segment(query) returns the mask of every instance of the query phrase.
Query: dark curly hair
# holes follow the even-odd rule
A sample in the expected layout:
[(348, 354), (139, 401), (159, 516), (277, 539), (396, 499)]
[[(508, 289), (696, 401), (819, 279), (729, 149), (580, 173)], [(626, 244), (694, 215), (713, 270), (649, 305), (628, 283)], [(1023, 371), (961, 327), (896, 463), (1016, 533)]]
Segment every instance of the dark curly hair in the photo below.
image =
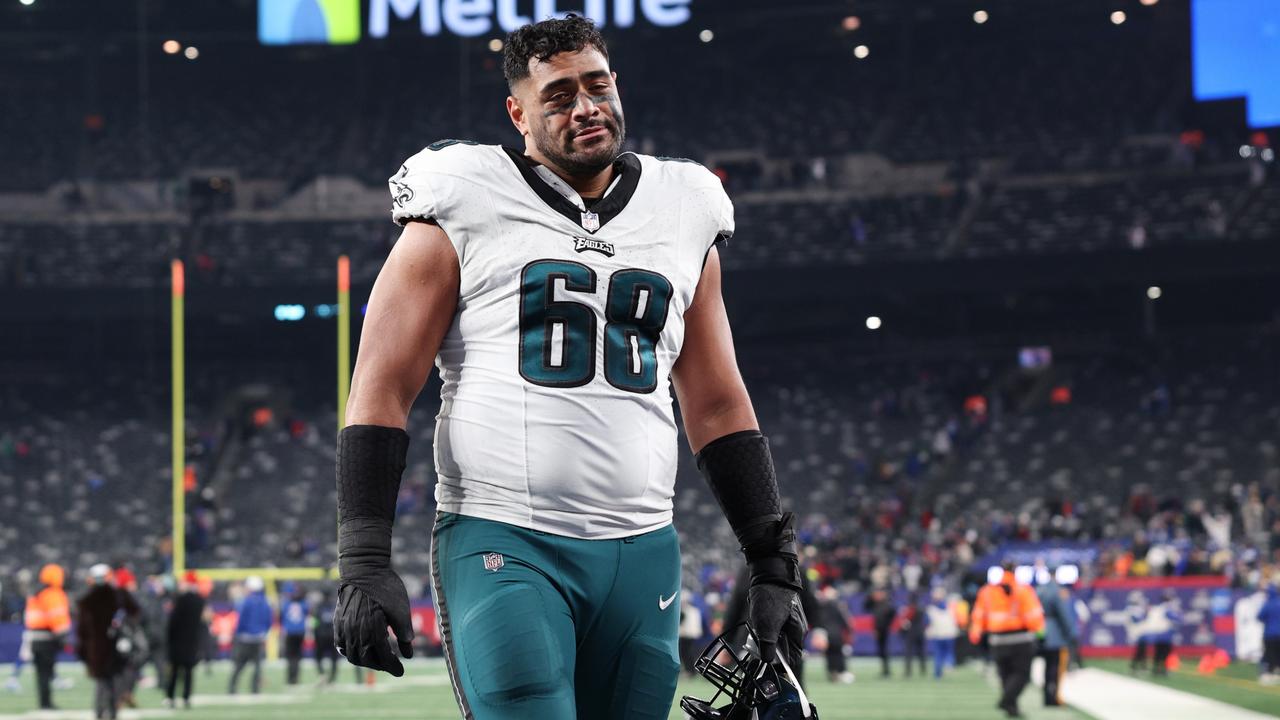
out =
[(510, 33), (504, 46), (504, 75), (510, 87), (530, 76), (529, 63), (534, 57), (543, 62), (558, 53), (579, 51), (588, 46), (594, 47), (608, 60), (608, 51), (604, 40), (591, 19), (572, 13), (562, 19), (549, 19), (524, 26)]

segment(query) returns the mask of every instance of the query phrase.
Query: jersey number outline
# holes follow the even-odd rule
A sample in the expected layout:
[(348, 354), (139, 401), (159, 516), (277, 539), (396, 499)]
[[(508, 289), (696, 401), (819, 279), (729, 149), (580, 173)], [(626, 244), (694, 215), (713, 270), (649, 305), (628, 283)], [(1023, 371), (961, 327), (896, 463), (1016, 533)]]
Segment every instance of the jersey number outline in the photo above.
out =
[[(539, 386), (565, 388), (589, 384), (595, 376), (597, 314), (590, 306), (571, 300), (557, 300), (554, 295), (557, 281), (562, 281), (565, 293), (596, 293), (598, 279), (594, 270), (581, 263), (564, 260), (537, 260), (524, 266), (520, 283), (519, 372), (526, 381)], [(630, 268), (617, 271), (610, 276), (605, 303), (604, 352), (604, 374), (609, 384), (623, 391), (646, 394), (657, 388), (657, 344), (665, 325), (674, 288), (667, 278), (652, 271)]]

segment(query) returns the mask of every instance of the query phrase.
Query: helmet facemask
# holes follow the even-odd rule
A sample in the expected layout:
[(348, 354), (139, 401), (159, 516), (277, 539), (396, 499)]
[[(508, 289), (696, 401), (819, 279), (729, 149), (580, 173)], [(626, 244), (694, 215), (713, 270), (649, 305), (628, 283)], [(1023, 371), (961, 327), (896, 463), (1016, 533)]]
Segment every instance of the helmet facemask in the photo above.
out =
[[(762, 717), (760, 710), (777, 705), (780, 698), (784, 701), (802, 698), (805, 710), (811, 707), (789, 669), (784, 667), (787, 675), (781, 676), (777, 668), (762, 659), (758, 637), (748, 624), (744, 623), (715, 639), (695, 662), (695, 670), (716, 688), (715, 694), (707, 700), (686, 696), (681, 699), (681, 708), (692, 718), (699, 720), (755, 720)], [(817, 717), (801, 710), (803, 717)], [(734, 636), (742, 636), (741, 642), (734, 642)], [(782, 698), (784, 694), (793, 697)]]

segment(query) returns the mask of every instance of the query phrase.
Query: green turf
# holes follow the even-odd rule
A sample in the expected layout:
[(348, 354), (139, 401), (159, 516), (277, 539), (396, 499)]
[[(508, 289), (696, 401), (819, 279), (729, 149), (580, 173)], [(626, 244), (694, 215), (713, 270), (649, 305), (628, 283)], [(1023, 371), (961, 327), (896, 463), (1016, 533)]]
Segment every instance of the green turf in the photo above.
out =
[[(1154, 678), (1147, 671), (1132, 676), (1160, 685), (1200, 695), (1265, 714), (1280, 717), (1280, 686), (1264, 686), (1257, 683), (1258, 671), (1256, 664), (1244, 663), (1234, 663), (1210, 676), (1201, 675), (1196, 670), (1196, 661), (1187, 661), (1180, 670), (1165, 678)], [(1090, 662), (1089, 666), (1129, 676), (1128, 662), (1123, 660), (1102, 660)]]
[[(402, 718), (429, 720), (459, 718), (442, 662), (435, 660), (410, 662), (408, 675), (401, 681), (381, 675), (372, 689), (354, 685), (351, 668), (340, 668), (340, 684), (331, 688), (317, 688), (313, 665), (305, 666), (305, 685), (289, 688), (282, 687), (283, 667), (277, 664), (265, 668), (263, 696), (240, 696), (239, 700), (256, 704), (229, 705), (225, 692), (229, 668), (225, 662), (214, 666), (212, 676), (207, 676), (203, 667), (197, 670), (195, 707), (190, 711), (164, 711), (159, 690), (140, 690), (138, 700), (145, 713), (127, 712), (121, 718), (188, 718), (192, 720), (235, 718), (274, 720), (328, 720)], [(854, 685), (835, 685), (827, 681), (820, 661), (808, 664), (810, 692), (823, 720), (846, 720), (870, 718), (881, 720), (994, 720), (1003, 716), (993, 709), (997, 694), (982, 673), (971, 667), (955, 670), (941, 681), (917, 677), (909, 681), (899, 676), (886, 680), (876, 677), (873, 666), (860, 660), (854, 666), (860, 677)], [(92, 688), (78, 665), (61, 665), (59, 673), (74, 679), (75, 688), (55, 693), (55, 703), (71, 712), (52, 715), (32, 714), (28, 717), (55, 720), (89, 718)], [(33, 676), (30, 668), (24, 669), (21, 694), (0, 693), (0, 715), (25, 714), (35, 706)], [(1036, 690), (1030, 687), (1021, 699), (1024, 711), (1034, 720), (1083, 720), (1085, 716), (1068, 709), (1049, 711), (1040, 708)], [(681, 682), (680, 693), (706, 694), (710, 686), (700, 681)], [(677, 706), (669, 716), (674, 719), (683, 717)], [(0, 667), (0, 678), (8, 677), (8, 667)]]

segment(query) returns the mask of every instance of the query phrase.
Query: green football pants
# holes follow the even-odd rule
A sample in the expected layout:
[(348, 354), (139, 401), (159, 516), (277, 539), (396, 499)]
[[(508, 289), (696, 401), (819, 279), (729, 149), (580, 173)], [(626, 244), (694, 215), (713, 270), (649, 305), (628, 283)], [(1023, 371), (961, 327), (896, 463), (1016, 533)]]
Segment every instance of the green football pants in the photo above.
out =
[(463, 716), (469, 720), (662, 720), (668, 717), (675, 692), (679, 668), (677, 643), (681, 570), (677, 535), (672, 525), (635, 537), (613, 540), (581, 540), (534, 531), (503, 523), (448, 513), (437, 514), (431, 550), (433, 591), (450, 678)]

